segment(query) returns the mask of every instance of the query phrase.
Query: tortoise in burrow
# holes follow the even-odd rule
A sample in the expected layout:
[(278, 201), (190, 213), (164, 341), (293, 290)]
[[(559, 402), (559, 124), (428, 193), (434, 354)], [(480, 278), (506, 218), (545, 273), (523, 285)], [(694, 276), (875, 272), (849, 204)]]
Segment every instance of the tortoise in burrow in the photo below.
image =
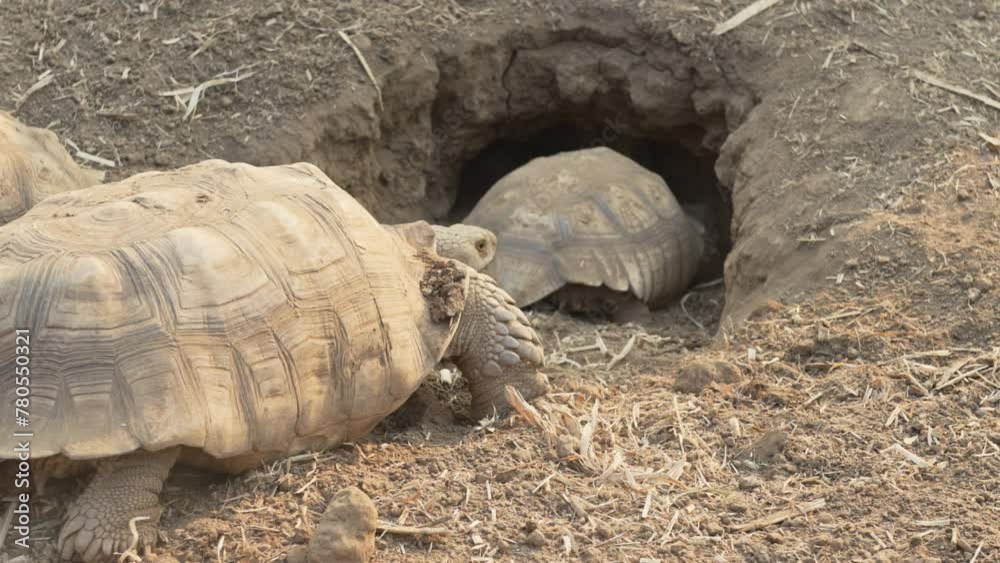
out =
[(493, 277), (523, 308), (551, 295), (561, 308), (576, 312), (605, 313), (626, 312), (629, 305), (637, 301), (651, 308), (662, 306), (688, 288), (713, 249), (704, 225), (695, 216), (684, 211), (662, 178), (629, 158), (603, 146), (536, 158), (505, 176), (487, 191), (463, 222), (488, 229), (497, 235), (496, 256), (484, 271)]
[[(235, 473), (295, 452), (327, 448), (361, 436), (406, 400), (440, 359), (451, 359), (468, 377), (475, 415), (506, 411), (505, 386), (510, 384), (528, 398), (546, 391), (541, 341), (513, 300), (488, 277), (434, 253), (434, 230), (425, 222), (381, 226), (360, 204), (311, 164), (259, 167), (213, 160), (168, 172), (146, 172), (120, 182), (55, 195), (38, 204), (21, 219), (0, 229), (0, 336), (13, 344), (18, 333), (30, 347), (30, 446), (33, 476), (62, 477), (99, 463), (96, 477), (70, 506), (57, 541), (63, 558), (97, 559), (130, 546), (129, 520), (146, 515), (150, 520), (137, 522), (143, 550), (155, 543), (162, 483), (176, 461)], [(21, 385), (15, 345), (0, 346), (0, 404), (14, 405)], [(13, 464), (15, 418), (6, 406), (0, 429), (9, 447), (0, 448), (0, 463)]]
[(19, 217), (38, 202), (55, 193), (92, 186), (101, 183), (104, 177), (102, 172), (85, 169), (77, 165), (61, 145), (56, 134), (49, 130), (27, 126), (5, 112), (0, 111), (0, 226)]

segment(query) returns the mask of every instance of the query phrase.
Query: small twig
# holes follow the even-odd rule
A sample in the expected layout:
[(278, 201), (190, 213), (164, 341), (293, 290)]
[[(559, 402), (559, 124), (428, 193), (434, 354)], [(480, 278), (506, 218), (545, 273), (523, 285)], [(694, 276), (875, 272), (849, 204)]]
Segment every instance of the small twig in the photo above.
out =
[(440, 536), (453, 534), (452, 530), (440, 527), (424, 527), (404, 526), (386, 522), (378, 521), (376, 527), (377, 531), (382, 531), (387, 534), (414, 536), (420, 536), (435, 535)]
[(680, 306), (685, 316), (703, 332), (707, 332), (703, 324), (698, 321), (690, 314), (686, 308), (685, 303), (690, 296), (694, 294), (693, 291), (685, 294), (680, 301)]
[(116, 164), (115, 162), (105, 158), (96, 156), (81, 150), (76, 150), (75, 156), (80, 159), (96, 164), (110, 168), (115, 168)]
[(194, 87), (190, 87), (159, 93), (160, 96), (171, 96), (180, 99), (183, 104), (183, 97), (187, 97), (186, 111), (182, 119), (186, 120), (193, 115), (205, 91), (209, 88), (222, 85), (233, 84), (254, 76), (257, 72), (251, 72), (244, 75), (230, 78), (226, 77), (215, 78), (204, 82)]
[(959, 86), (954, 85), (944, 81), (936, 77), (918, 70), (913, 70), (913, 76), (917, 79), (937, 87), (978, 101), (995, 109), (1000, 110), (1000, 102), (985, 95), (977, 94)]
[(919, 382), (913, 374), (908, 361), (903, 357), (903, 363), (906, 369), (905, 374), (906, 378), (912, 385), (918, 389), (923, 396), (927, 396), (931, 394), (928, 389), (924, 385)]
[(731, 531), (752, 531), (761, 529), (771, 525), (779, 523), (793, 517), (806, 514), (825, 507), (826, 503), (824, 497), (816, 500), (784, 510), (775, 513), (744, 524), (730, 526)]
[(123, 563), (126, 561), (141, 563), (142, 559), (139, 557), (137, 552), (139, 540), (139, 535), (136, 524), (139, 521), (151, 520), (149, 516), (139, 516), (131, 519), (128, 524), (132, 539), (129, 548), (122, 553), (118, 559), (118, 563)]
[(685, 455), (684, 439), (685, 429), (683, 423), (678, 401), (676, 396), (673, 396), (673, 402), (678, 428), (677, 437), (682, 455)]
[(984, 542), (981, 541), (978, 546), (969, 563), (975, 563), (979, 556), (981, 552), (984, 545)]
[(352, 49), (359, 60), (367, 75), (376, 90), (379, 107), (380, 111), (384, 112), (384, 109), (381, 89), (368, 63), (360, 50), (343, 30), (338, 30), (338, 34)]
[(638, 335), (633, 334), (618, 354), (615, 354), (607, 364), (605, 369), (611, 370), (631, 352), (635, 344)]
[(19, 110), (23, 104), (27, 101), (30, 96), (51, 84), (54, 79), (54, 75), (51, 71), (47, 71), (40, 76), (40, 77), (28, 90), (15, 101), (15, 111)]
[(933, 463), (928, 461), (908, 450), (900, 444), (897, 443), (881, 451), (885, 452), (890, 451), (895, 452), (910, 462), (919, 467), (926, 468), (933, 467)]
[(713, 35), (721, 35), (737, 27), (756, 15), (764, 11), (781, 2), (781, 0), (756, 0), (729, 19), (721, 23), (712, 30)]

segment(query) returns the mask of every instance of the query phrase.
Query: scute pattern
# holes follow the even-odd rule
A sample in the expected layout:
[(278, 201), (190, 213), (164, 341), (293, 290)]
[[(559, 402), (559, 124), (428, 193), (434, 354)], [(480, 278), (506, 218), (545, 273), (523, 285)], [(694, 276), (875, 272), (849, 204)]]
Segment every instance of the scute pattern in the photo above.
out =
[(541, 299), (567, 284), (603, 286), (619, 291), (629, 291), (646, 303), (655, 307), (678, 295), (695, 277), (705, 243), (661, 177), (611, 149), (600, 147), (537, 158), (497, 181), (463, 222), (488, 228), (498, 235), (497, 255), (486, 271), (523, 307)]
[[(114, 184), (62, 193), (40, 203), (15, 223), (0, 228), (0, 337), (13, 343), (15, 329), (31, 329), (33, 457), (95, 458), (178, 445), (200, 448), (215, 458), (299, 450), (360, 436), (404, 401), (445, 351), (455, 326), (431, 322), (418, 286), (425, 264), (414, 256), (418, 249), (381, 225), (351, 197), (311, 164), (262, 168), (208, 160), (176, 171), (144, 173)], [(13, 346), (0, 347), (0, 402), (12, 405), (15, 397)], [(0, 433), (9, 437), (15, 430), (12, 416), (0, 420)], [(5, 448), (0, 459), (9, 458), (13, 449)]]
[(77, 165), (65, 150), (54, 133), (46, 129), (30, 127), (13, 118), (9, 113), (0, 111), (0, 225), (13, 221), (46, 197), (67, 190), (79, 189), (100, 183), (103, 179), (103, 173), (82, 168)]

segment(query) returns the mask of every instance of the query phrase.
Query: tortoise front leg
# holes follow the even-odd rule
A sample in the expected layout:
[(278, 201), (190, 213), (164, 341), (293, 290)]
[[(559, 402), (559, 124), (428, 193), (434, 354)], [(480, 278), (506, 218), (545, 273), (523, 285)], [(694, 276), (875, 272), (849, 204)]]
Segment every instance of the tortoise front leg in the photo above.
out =
[(514, 386), (527, 400), (545, 393), (547, 384), (544, 376), (534, 369), (544, 364), (544, 353), (538, 336), (523, 313), (516, 305), (513, 299), (488, 276), (470, 271), (469, 290), (456, 334), (445, 356), (451, 358), (468, 379), (472, 396), (472, 416), (477, 419), (490, 415), (495, 410), (500, 415), (509, 409), (504, 390), (506, 385)]
[(64, 560), (69, 560), (77, 553), (85, 563), (126, 551), (134, 540), (128, 524), (136, 517), (149, 517), (135, 522), (139, 537), (137, 549), (148, 552), (156, 542), (161, 509), (158, 498), (166, 479), (180, 452), (180, 448), (171, 448), (157, 452), (138, 452), (102, 463), (92, 481), (85, 490), (69, 507), (58, 540), (58, 548)]

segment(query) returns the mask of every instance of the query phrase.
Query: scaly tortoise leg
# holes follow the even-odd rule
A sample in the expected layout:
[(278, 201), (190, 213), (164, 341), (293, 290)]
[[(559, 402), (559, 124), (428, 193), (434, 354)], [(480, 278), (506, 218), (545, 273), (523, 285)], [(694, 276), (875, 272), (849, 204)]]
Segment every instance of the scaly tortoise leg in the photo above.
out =
[(510, 385), (519, 391), (526, 400), (544, 394), (548, 386), (545, 377), (534, 368), (544, 365), (544, 352), (539, 338), (522, 311), (517, 307), (513, 299), (488, 276), (470, 271), (469, 290), (456, 334), (446, 353), (468, 379), (472, 396), (472, 416), (477, 420), (496, 412), (501, 415), (510, 408), (505, 395), (505, 386)]
[(134, 540), (128, 524), (135, 517), (146, 517), (150, 519), (135, 522), (139, 536), (138, 551), (148, 552), (156, 542), (161, 509), (158, 498), (166, 479), (180, 452), (180, 448), (170, 448), (157, 452), (136, 452), (101, 464), (88, 487), (69, 507), (58, 540), (58, 548), (64, 560), (69, 560), (77, 553), (85, 563), (126, 551)]

